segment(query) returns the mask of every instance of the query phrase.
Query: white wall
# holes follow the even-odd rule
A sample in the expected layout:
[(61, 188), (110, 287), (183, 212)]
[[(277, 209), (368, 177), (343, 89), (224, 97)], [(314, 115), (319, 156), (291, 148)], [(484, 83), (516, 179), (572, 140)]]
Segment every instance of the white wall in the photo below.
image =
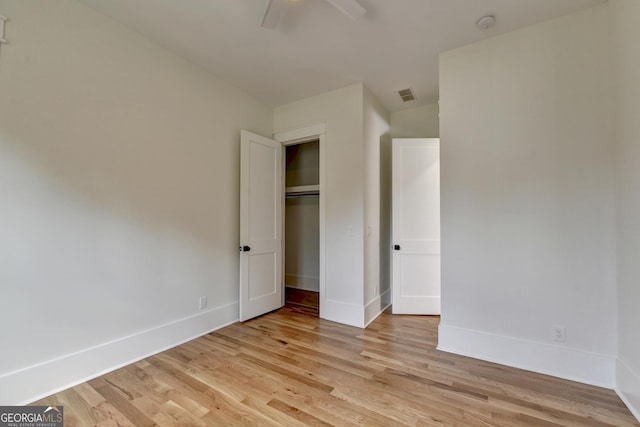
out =
[[(0, 57), (0, 279), (3, 300), (0, 319), (0, 404), (22, 403), (221, 326), (237, 319), (238, 281), (239, 131), (242, 127), (267, 136), (272, 132), (272, 111), (250, 97), (77, 2), (69, 0), (50, 2), (0, 0), (0, 11), (11, 19), (5, 33), (11, 44), (3, 45)], [(208, 296), (209, 310), (198, 311), (198, 297)]]
[(364, 250), (363, 246), (364, 210), (363, 84), (357, 84), (275, 108), (274, 113), (274, 128), (277, 132), (295, 129), (318, 123), (326, 123), (325, 169), (326, 175), (324, 193), (326, 208), (325, 231), (326, 295), (321, 295), (320, 314), (323, 318), (357, 326), (363, 326)]
[(319, 292), (319, 261), (320, 257), (319, 248), (320, 241), (319, 220), (319, 198), (315, 196), (287, 198), (285, 206), (285, 285), (289, 287)]
[[(609, 108), (608, 43), (607, 4), (441, 54), (440, 61), (440, 132), (442, 144), (442, 317), (439, 348), (571, 379), (612, 387), (614, 383), (614, 355), (616, 351), (616, 312), (613, 174)], [(553, 324), (566, 326), (566, 343), (551, 341)]]
[(640, 264), (637, 257), (640, 252), (640, 124), (638, 120), (640, 116), (640, 52), (637, 45), (640, 38), (640, 3), (636, 0), (613, 0), (609, 2), (611, 13), (611, 48), (614, 66), (613, 78), (614, 84), (613, 120), (616, 144), (616, 185), (618, 288), (618, 343), (617, 390), (638, 419), (640, 419), (640, 300)]
[(326, 128), (325, 169), (326, 175), (324, 193), (326, 207), (325, 226), (325, 271), (326, 291), (320, 297), (320, 316), (326, 319), (361, 327), (378, 315), (387, 302), (389, 285), (380, 279), (382, 270), (380, 201), (381, 195), (381, 151), (389, 131), (389, 114), (363, 84), (357, 84), (278, 107), (274, 111), (274, 127), (277, 132), (292, 130), (323, 122)]
[(385, 142), (389, 141), (390, 119), (388, 112), (368, 89), (364, 87), (363, 100), (364, 158), (365, 156), (364, 175), (364, 284), (365, 324), (369, 324), (373, 320), (389, 305), (391, 300), (389, 270), (390, 258), (390, 245), (387, 237), (382, 236), (390, 231), (388, 227), (383, 227), (388, 220), (390, 201), (390, 194), (384, 192), (381, 174), (381, 160), (385, 161), (385, 157), (381, 155)]
[(439, 108), (437, 103), (423, 106), (398, 111), (390, 113), (391, 138), (439, 138)]

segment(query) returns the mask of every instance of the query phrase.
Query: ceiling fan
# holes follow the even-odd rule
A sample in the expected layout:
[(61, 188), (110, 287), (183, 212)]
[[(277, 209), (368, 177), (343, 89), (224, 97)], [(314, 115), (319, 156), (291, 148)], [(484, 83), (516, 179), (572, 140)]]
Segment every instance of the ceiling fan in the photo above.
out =
[[(287, 3), (293, 0), (269, 0), (265, 12), (261, 25), (263, 28), (274, 29), (276, 28), (287, 7)], [(348, 17), (354, 20), (358, 19), (366, 13), (366, 10), (355, 0), (324, 0), (326, 1)]]

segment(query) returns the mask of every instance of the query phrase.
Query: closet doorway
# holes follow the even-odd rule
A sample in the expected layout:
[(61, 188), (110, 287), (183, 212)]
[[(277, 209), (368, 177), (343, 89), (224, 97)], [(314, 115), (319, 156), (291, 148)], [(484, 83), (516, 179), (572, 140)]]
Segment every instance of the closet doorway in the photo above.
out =
[[(319, 128), (313, 127), (296, 131), (277, 134), (275, 139), (283, 144), (283, 181), (285, 186), (283, 239), (284, 245), (284, 295), (285, 303), (292, 311), (311, 316), (321, 316), (323, 290), (322, 275), (324, 260), (323, 251), (324, 221), (323, 208), (324, 198), (321, 190), (323, 178), (322, 168), (324, 132), (319, 133)], [(301, 136), (300, 132), (306, 132), (306, 136)]]
[[(240, 226), (239, 319), (245, 321), (282, 307), (285, 303), (285, 286), (288, 285), (291, 303), (299, 307), (296, 311), (325, 318), (326, 287), (324, 282), (325, 260), (325, 223), (324, 168), (325, 124), (319, 124), (299, 129), (278, 133), (271, 140), (244, 130), (241, 131)], [(287, 233), (286, 224), (290, 227)]]
[(320, 210), (319, 157), (319, 140), (290, 145), (285, 147), (285, 207), (284, 211), (285, 255), (285, 304), (295, 309), (300, 309), (306, 314), (319, 316), (319, 247), (320, 227), (319, 214)]

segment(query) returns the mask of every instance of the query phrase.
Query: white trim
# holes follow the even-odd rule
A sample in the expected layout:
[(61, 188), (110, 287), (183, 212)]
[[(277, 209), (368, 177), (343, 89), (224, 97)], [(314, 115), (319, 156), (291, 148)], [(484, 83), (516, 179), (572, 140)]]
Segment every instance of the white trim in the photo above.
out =
[(294, 145), (305, 141), (313, 137), (317, 137), (326, 133), (326, 127), (325, 123), (320, 123), (300, 128), (282, 131), (274, 133), (274, 140), (280, 142), (284, 145)]
[(280, 142), (285, 146), (298, 144), (319, 139), (319, 247), (319, 285), (320, 317), (329, 320), (340, 322), (340, 316), (336, 316), (326, 313), (335, 313), (330, 309), (324, 307), (327, 306), (326, 291), (326, 265), (325, 261), (326, 257), (326, 229), (325, 225), (326, 217), (326, 193), (325, 189), (326, 171), (326, 135), (325, 137), (326, 127), (325, 122), (300, 128), (279, 132), (274, 134), (274, 140)]
[(326, 318), (327, 311), (322, 308), (327, 302), (326, 273), (326, 169), (326, 137), (324, 132), (325, 128), (323, 123), (322, 128), (323, 133), (320, 134), (319, 146), (320, 154), (319, 158), (320, 168), (320, 183), (319, 206), (319, 231), (320, 235), (319, 250), (319, 306), (320, 304), (319, 315), (320, 318)]
[(630, 411), (639, 422), (640, 420), (640, 375), (621, 359), (619, 357), (616, 361), (616, 386), (615, 391)]
[(474, 330), (441, 324), (439, 328), (438, 350), (449, 352), (505, 365), (579, 382), (611, 389), (615, 386), (615, 357), (611, 355), (605, 355), (582, 350), (526, 340)]
[(310, 291), (319, 292), (319, 277), (306, 276), (293, 274), (285, 274), (285, 287), (295, 289), (306, 290)]
[(391, 287), (381, 294), (382, 305), (385, 306), (385, 311), (392, 303), (392, 289)]
[(8, 41), (4, 38), (5, 30), (5, 23), (8, 22), (8, 18), (0, 15), (0, 45), (8, 43)]
[(320, 308), (321, 318), (339, 323), (348, 325), (360, 328), (364, 328), (364, 307), (360, 305), (348, 303), (322, 298), (322, 291), (319, 297), (321, 297)]
[(79, 384), (168, 349), (238, 321), (238, 302), (216, 308), (143, 331), (17, 370), (0, 375), (0, 405), (24, 405)]
[(365, 328), (371, 324), (374, 320), (388, 308), (391, 304), (390, 300), (391, 296), (391, 291), (390, 289), (375, 298), (365, 306), (364, 312), (365, 316)]

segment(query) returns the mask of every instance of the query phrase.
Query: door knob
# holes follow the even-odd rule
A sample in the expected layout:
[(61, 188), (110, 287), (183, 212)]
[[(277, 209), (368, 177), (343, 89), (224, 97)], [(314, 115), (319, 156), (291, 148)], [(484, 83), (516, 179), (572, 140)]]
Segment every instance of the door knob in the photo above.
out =
[(251, 248), (248, 246), (243, 246), (242, 249), (242, 251), (247, 252), (251, 251)]
[(394, 245), (394, 250), (399, 251), (401, 249), (400, 245)]

